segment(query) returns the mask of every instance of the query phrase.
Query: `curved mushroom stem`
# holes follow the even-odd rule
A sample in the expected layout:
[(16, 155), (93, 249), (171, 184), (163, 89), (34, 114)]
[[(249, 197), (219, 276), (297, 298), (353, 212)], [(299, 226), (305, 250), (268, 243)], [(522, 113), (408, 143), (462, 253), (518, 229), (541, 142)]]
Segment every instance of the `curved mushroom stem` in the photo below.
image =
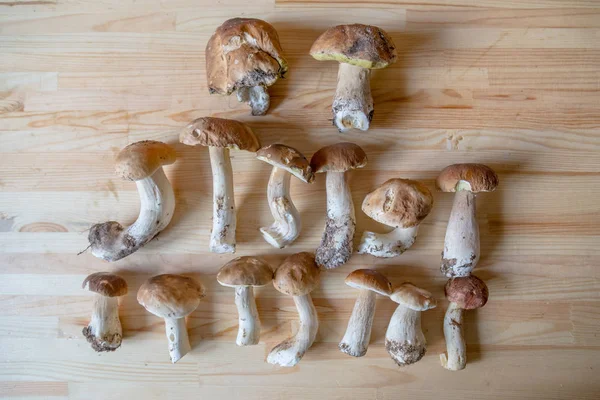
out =
[(92, 226), (88, 237), (91, 247), (92, 254), (107, 261), (116, 261), (129, 255), (136, 251), (152, 239), (169, 224), (175, 209), (175, 196), (171, 185), (161, 167), (149, 177), (136, 181), (140, 199), (140, 213), (137, 219), (133, 224), (126, 228), (116, 221), (110, 221)]
[(169, 352), (172, 363), (175, 363), (191, 350), (186, 324), (185, 318), (165, 318), (166, 335), (169, 342)]
[(385, 346), (392, 359), (400, 366), (412, 364), (420, 360), (426, 354), (426, 340), (421, 328), (421, 311), (416, 311), (403, 305), (399, 305), (392, 316), (386, 332)]
[(395, 257), (400, 255), (413, 245), (418, 232), (418, 226), (406, 228), (399, 227), (390, 232), (385, 234), (381, 234), (368, 231), (364, 231), (358, 250), (358, 254), (370, 254), (376, 257), (381, 257), (386, 258)]
[(300, 324), (298, 331), (295, 336), (289, 338), (279, 344), (272, 349), (267, 358), (267, 362), (271, 364), (289, 367), (295, 366), (302, 358), (305, 353), (315, 340), (319, 325), (317, 313), (312, 301), (310, 294), (302, 296), (293, 296), (299, 314)]
[(246, 286), (237, 286), (235, 289), (235, 303), (237, 307), (239, 319), (239, 325), (236, 343), (239, 346), (255, 345), (259, 343), (261, 326), (252, 287)]
[(368, 130), (373, 116), (374, 108), (370, 85), (370, 70), (345, 63), (340, 63), (338, 73), (338, 79), (336, 91), (332, 107), (333, 115), (333, 124), (337, 127), (340, 132), (345, 132), (352, 128), (360, 129), (364, 131)]
[(260, 116), (265, 115), (270, 106), (270, 97), (268, 91), (266, 87), (262, 85), (250, 87), (242, 87), (238, 88), (236, 93), (239, 102), (244, 102), (248, 103), (251, 108), (251, 114), (254, 116)]
[(91, 320), (87, 327), (83, 328), (83, 334), (96, 352), (114, 351), (121, 346), (122, 338), (122, 327), (119, 319), (118, 308), (118, 297), (107, 297), (96, 293)]
[(222, 148), (210, 146), (209, 150), (213, 180), (213, 224), (210, 241), (210, 251), (216, 253), (234, 253), (236, 246), (236, 215), (233, 182), (233, 173), (228, 148)]
[(262, 227), (260, 230), (264, 238), (268, 243), (277, 248), (283, 248), (292, 243), (299, 235), (301, 228), (301, 221), (300, 216), (291, 199), (290, 194), (290, 184), (291, 174), (283, 169), (274, 167), (271, 174), (268, 185), (267, 194), (270, 209), (275, 221), (268, 227)]
[(376, 304), (376, 296), (375, 292), (365, 289), (361, 289), (356, 301), (344, 336), (338, 347), (342, 352), (355, 357), (363, 357), (367, 352), (370, 339)]
[(440, 354), (441, 365), (446, 369), (455, 371), (464, 369), (466, 365), (466, 345), (463, 336), (462, 328), (463, 320), (463, 310), (455, 303), (451, 302), (446, 312), (444, 320), (444, 333), (447, 349), (446, 353)]
[(332, 269), (344, 264), (350, 259), (353, 251), (353, 239), (355, 231), (355, 216), (354, 207), (349, 186), (348, 186), (344, 172), (327, 172), (326, 183), (327, 207), (327, 218), (326, 225), (319, 248), (316, 251), (316, 261), (319, 266), (328, 269)]
[(476, 218), (476, 211), (475, 194), (467, 190), (459, 190), (457, 189), (445, 236), (444, 250), (442, 256), (441, 272), (447, 277), (464, 276), (468, 276), (474, 268), (479, 260), (480, 250), (479, 230)]

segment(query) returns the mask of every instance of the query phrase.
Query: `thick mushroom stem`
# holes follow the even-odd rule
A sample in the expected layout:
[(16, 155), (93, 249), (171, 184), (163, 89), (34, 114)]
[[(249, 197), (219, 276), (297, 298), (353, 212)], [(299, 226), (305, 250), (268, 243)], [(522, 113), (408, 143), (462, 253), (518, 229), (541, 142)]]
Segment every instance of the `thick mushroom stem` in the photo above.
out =
[(191, 350), (186, 324), (185, 318), (165, 318), (166, 335), (169, 342), (169, 352), (172, 363), (175, 363)]
[(293, 367), (300, 361), (305, 353), (315, 340), (319, 325), (317, 313), (312, 301), (310, 294), (293, 297), (299, 314), (300, 324), (298, 331), (295, 336), (289, 338), (279, 344), (272, 349), (267, 358), (267, 363), (288, 367)]
[(368, 130), (373, 116), (374, 108), (370, 85), (370, 70), (368, 69), (344, 63), (340, 63), (338, 73), (338, 78), (337, 87), (332, 107), (333, 115), (333, 124), (337, 127), (340, 132), (345, 132), (352, 128), (360, 129), (364, 131)]
[(390, 232), (385, 234), (381, 234), (368, 231), (364, 231), (358, 250), (358, 254), (370, 254), (376, 257), (382, 257), (387, 258), (399, 256), (412, 246), (416, 238), (418, 231), (418, 226), (406, 228), (399, 227)]
[(444, 320), (444, 333), (447, 349), (446, 353), (440, 354), (441, 365), (446, 369), (455, 371), (464, 369), (466, 365), (466, 345), (463, 336), (462, 328), (463, 320), (463, 309), (459, 307), (456, 303), (451, 302), (446, 312)]
[(338, 347), (342, 352), (355, 357), (361, 357), (366, 355), (370, 339), (376, 303), (376, 293), (370, 290), (361, 289), (356, 301), (344, 336)]
[(480, 244), (478, 224), (476, 218), (476, 211), (475, 194), (468, 190), (459, 190), (457, 189), (445, 236), (444, 250), (442, 256), (441, 272), (447, 277), (468, 276), (475, 267), (479, 259), (480, 253)]
[(122, 340), (122, 327), (119, 319), (118, 308), (118, 302), (117, 297), (107, 297), (96, 293), (91, 320), (87, 327), (83, 328), (82, 332), (94, 350), (98, 352), (113, 351), (120, 347)]
[(390, 320), (386, 334), (385, 346), (392, 359), (400, 366), (412, 364), (420, 360), (426, 352), (426, 340), (421, 328), (421, 311), (416, 311), (401, 304), (396, 309)]
[(213, 224), (210, 241), (210, 251), (216, 253), (234, 253), (236, 246), (236, 215), (233, 184), (233, 173), (228, 148), (223, 148), (210, 146), (209, 150), (213, 180)]
[(237, 307), (239, 319), (239, 325), (236, 343), (239, 346), (255, 345), (259, 343), (261, 326), (252, 287), (246, 286), (237, 286), (235, 289), (235, 303)]
[(251, 108), (251, 114), (254, 116), (260, 116), (265, 115), (268, 110), (270, 106), (270, 96), (267, 89), (264, 85), (258, 85), (251, 87), (242, 87), (238, 88), (236, 93), (239, 102), (244, 102), (248, 103)]

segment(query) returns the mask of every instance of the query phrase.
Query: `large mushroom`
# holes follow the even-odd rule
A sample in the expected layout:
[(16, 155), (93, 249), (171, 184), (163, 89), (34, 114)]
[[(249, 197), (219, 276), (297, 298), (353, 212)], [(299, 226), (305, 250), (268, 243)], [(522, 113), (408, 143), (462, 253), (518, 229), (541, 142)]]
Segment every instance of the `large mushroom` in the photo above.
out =
[(230, 95), (235, 91), (239, 102), (246, 102), (250, 105), (253, 115), (265, 115), (270, 105), (270, 97), (266, 87), (273, 85), (288, 69), (276, 30), (268, 23), (259, 19), (247, 18), (234, 18), (226, 21), (217, 29), (210, 39), (206, 47), (206, 68), (209, 93), (214, 93)]
[(358, 250), (358, 254), (370, 254), (377, 257), (394, 257), (400, 255), (414, 244), (417, 234), (419, 225), (429, 213), (433, 205), (433, 198), (428, 188), (419, 182), (413, 180), (399, 179), (390, 179), (372, 192), (366, 195), (362, 205), (363, 212), (376, 221), (394, 228), (390, 233), (382, 234), (366, 231), (363, 234)]
[(233, 182), (233, 175), (229, 153), (230, 149), (244, 150), (252, 152), (256, 152), (260, 147), (259, 141), (250, 128), (246, 125), (238, 121), (211, 117), (204, 117), (192, 121), (181, 133), (179, 138), (181, 143), (191, 146), (209, 146), (209, 151), (213, 180), (213, 224), (210, 241), (210, 251), (217, 253), (234, 253), (236, 246), (236, 215)]
[(117, 175), (126, 180), (135, 181), (139, 193), (141, 206), (138, 218), (131, 226), (123, 227), (119, 222), (109, 221), (93, 225), (90, 230), (88, 237), (92, 253), (96, 257), (112, 262), (123, 258), (135, 252), (152, 239), (170, 223), (175, 207), (175, 198), (173, 189), (163, 170), (162, 166), (171, 164), (176, 161), (176, 154), (173, 148), (164, 143), (155, 141), (140, 141), (127, 146), (117, 155), (115, 168)]
[(353, 241), (356, 223), (354, 206), (349, 186), (346, 179), (346, 171), (364, 167), (367, 163), (367, 156), (361, 147), (353, 143), (343, 142), (321, 148), (312, 157), (310, 163), (314, 173), (326, 173), (327, 218), (325, 228), (320, 245), (316, 252), (316, 260), (318, 265), (326, 269), (333, 269), (346, 263), (351, 257), (353, 250)]
[(333, 115), (333, 123), (341, 133), (353, 128), (359, 129), (364, 131), (368, 130), (374, 112), (373, 99), (371, 93), (370, 83), (371, 69), (382, 69), (397, 61), (396, 48), (390, 36), (383, 30), (374, 26), (358, 24), (341, 25), (330, 28), (318, 37), (310, 49), (310, 54), (318, 61), (339, 61), (339, 65), (337, 87), (332, 107)]

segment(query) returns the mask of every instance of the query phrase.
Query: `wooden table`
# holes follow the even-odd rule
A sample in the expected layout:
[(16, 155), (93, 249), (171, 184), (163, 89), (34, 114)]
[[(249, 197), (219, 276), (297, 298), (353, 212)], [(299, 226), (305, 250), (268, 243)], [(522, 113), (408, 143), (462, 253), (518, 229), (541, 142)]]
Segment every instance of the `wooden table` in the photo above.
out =
[[(147, 0), (17, 0), (0, 3), (0, 394), (11, 399), (361, 399), (599, 399), (600, 395), (600, 53), (600, 0), (442, 0), (361, 2), (293, 0)], [(179, 129), (194, 118), (210, 115), (237, 119), (249, 123), (264, 144), (283, 142), (311, 155), (323, 145), (350, 140), (363, 146), (370, 160), (367, 168), (350, 173), (358, 221), (357, 240), (364, 229), (385, 229), (359, 211), (363, 196), (391, 176), (422, 180), (433, 190), (436, 174), (447, 165), (460, 162), (485, 162), (498, 172), (502, 183), (496, 192), (480, 195), (477, 209), (482, 239), (482, 257), (476, 273), (489, 284), (491, 297), (487, 307), (467, 314), (465, 326), (469, 363), (465, 371), (452, 373), (441, 368), (437, 354), (443, 351), (444, 278), (439, 273), (440, 255), (453, 195), (436, 193), (434, 210), (423, 224), (416, 245), (399, 258), (387, 260), (355, 255), (349, 264), (325, 274), (314, 297), (321, 321), (317, 342), (295, 369), (275, 368), (264, 361), (270, 349), (297, 328), (294, 303), (268, 286), (256, 292), (264, 328), (261, 344), (243, 349), (235, 345), (237, 317), (232, 290), (218, 285), (214, 274), (232, 256), (207, 253), (212, 204), (210, 167), (207, 149), (186, 147), (177, 143)], [(140, 252), (111, 265), (85, 253), (88, 227), (104, 220), (133, 221), (139, 209), (135, 185), (114, 176), (113, 158), (126, 144), (143, 139), (162, 140), (175, 145), (180, 159), (166, 170), (177, 192), (177, 211), (170, 226)], [(274, 24), (291, 65), (288, 76), (271, 88), (272, 106), (266, 117), (254, 117), (233, 97), (209, 96), (205, 80), (204, 49), (209, 36), (227, 17), (256, 16)], [(351, 270), (363, 267), (377, 268), (397, 284), (407, 280), (432, 291), (439, 300), (438, 308), (423, 314), (423, 327), (430, 347), (425, 358), (413, 366), (399, 369), (388, 356), (382, 343), (395, 303), (379, 297), (369, 353), (355, 360), (337, 350), (357, 294), (342, 281)], [(393, 67), (373, 73), (372, 84), (376, 110), (371, 131), (340, 134), (331, 126), (330, 108), (336, 83), (337, 63), (315, 61), (307, 54), (312, 42), (327, 26), (356, 22), (378, 25), (389, 32), (398, 46), (399, 60)], [(261, 255), (275, 267), (288, 254), (317, 248), (325, 219), (324, 175), (311, 186), (293, 181), (292, 193), (306, 225), (301, 237), (290, 249), (275, 250), (263, 241), (256, 229), (271, 222), (265, 191), (270, 167), (247, 152), (232, 152), (238, 215), (238, 255)], [(209, 294), (187, 321), (194, 350), (174, 366), (169, 361), (163, 323), (136, 303), (136, 290), (150, 275), (166, 272), (189, 274), (203, 281)], [(95, 354), (80, 333), (91, 313), (92, 297), (79, 286), (86, 275), (101, 270), (118, 271), (129, 281), (130, 291), (120, 306), (125, 335), (123, 346), (112, 354)]]

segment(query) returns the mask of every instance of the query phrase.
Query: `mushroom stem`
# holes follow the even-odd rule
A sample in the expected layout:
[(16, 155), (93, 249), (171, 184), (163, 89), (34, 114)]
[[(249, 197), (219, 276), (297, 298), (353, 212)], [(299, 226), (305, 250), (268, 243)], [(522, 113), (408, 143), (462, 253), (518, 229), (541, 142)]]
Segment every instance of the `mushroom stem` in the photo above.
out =
[(376, 257), (383, 257), (388, 258), (400, 255), (413, 245), (418, 232), (418, 225), (413, 227), (405, 228), (398, 227), (388, 233), (382, 234), (366, 231), (363, 234), (358, 250), (358, 254), (370, 254)]
[(466, 365), (466, 345), (463, 336), (462, 328), (463, 320), (463, 309), (459, 307), (456, 303), (451, 302), (446, 312), (444, 320), (444, 333), (447, 349), (446, 353), (440, 354), (441, 365), (446, 369), (455, 371), (464, 369)]
[(457, 189), (445, 236), (444, 250), (442, 256), (441, 272), (447, 277), (464, 276), (468, 276), (474, 268), (479, 260), (480, 250), (479, 228), (476, 218), (476, 207), (475, 194), (468, 190), (459, 190)]
[(277, 248), (283, 248), (292, 243), (299, 235), (301, 228), (301, 221), (300, 216), (291, 199), (290, 194), (290, 184), (291, 174), (285, 170), (280, 168), (274, 167), (271, 173), (267, 191), (268, 202), (273, 217), (275, 221), (268, 227), (262, 227), (260, 230), (264, 238), (268, 243)]
[(113, 351), (120, 347), (122, 340), (122, 327), (119, 319), (118, 308), (118, 297), (108, 297), (96, 293), (90, 324), (81, 331), (96, 352)]
[(421, 312), (412, 309), (400, 304), (396, 309), (390, 320), (386, 334), (385, 346), (392, 359), (400, 366), (412, 364), (420, 360), (426, 352), (426, 340), (421, 328)]
[(239, 346), (253, 345), (258, 344), (260, 337), (260, 332), (261, 326), (252, 287), (248, 286), (237, 286), (235, 289), (235, 303), (237, 307), (239, 318), (239, 325), (236, 343)]
[(299, 314), (300, 325), (298, 331), (295, 336), (289, 338), (279, 344), (272, 349), (267, 358), (267, 362), (271, 364), (289, 367), (295, 366), (302, 358), (305, 353), (315, 340), (319, 325), (317, 313), (312, 301), (310, 294), (293, 297), (295, 303)]
[(370, 81), (370, 70), (345, 63), (340, 63), (338, 73), (338, 79), (336, 91), (332, 107), (334, 117), (333, 122), (340, 132), (345, 132), (352, 128), (360, 129), (364, 131), (368, 130), (374, 112), (373, 99), (371, 94)]
[(371, 334), (372, 326), (376, 304), (376, 293), (370, 290), (361, 289), (356, 301), (344, 336), (338, 347), (342, 352), (355, 357), (363, 357), (367, 352)]
[(213, 180), (213, 224), (210, 242), (210, 251), (216, 253), (235, 253), (236, 241), (235, 237), (236, 229), (236, 216), (233, 183), (233, 173), (228, 148), (223, 148), (210, 146), (209, 150)]
[(242, 87), (238, 88), (236, 93), (239, 102), (244, 102), (248, 103), (251, 108), (251, 114), (254, 116), (258, 116), (265, 115), (268, 110), (270, 106), (270, 96), (267, 89), (264, 85), (258, 85), (251, 87)]
[(165, 318), (166, 335), (169, 342), (169, 352), (172, 363), (175, 363), (191, 350), (186, 324), (185, 318)]

